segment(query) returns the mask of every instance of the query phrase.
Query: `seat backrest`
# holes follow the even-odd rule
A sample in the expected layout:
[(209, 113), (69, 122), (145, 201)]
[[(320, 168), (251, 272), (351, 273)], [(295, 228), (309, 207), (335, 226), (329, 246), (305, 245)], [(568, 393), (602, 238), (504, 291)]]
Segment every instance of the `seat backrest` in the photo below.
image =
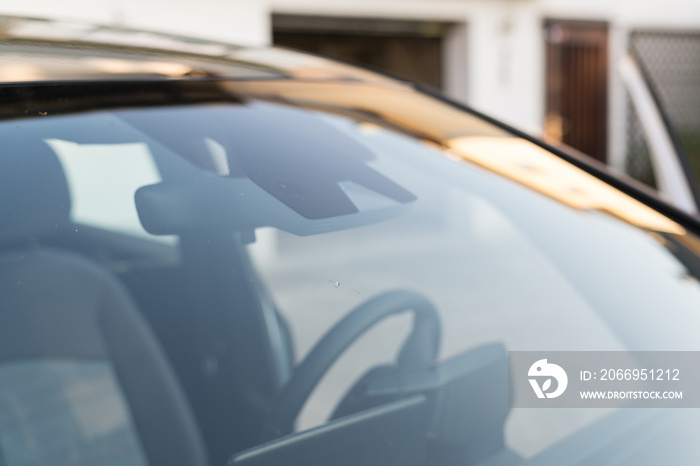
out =
[(101, 266), (76, 254), (43, 248), (37, 245), (38, 238), (69, 226), (70, 198), (65, 176), (54, 152), (41, 140), (28, 141), (19, 138), (4, 141), (0, 150), (0, 336), (0, 465), (108, 465), (112, 464), (205, 466), (206, 460), (199, 432), (184, 396), (155, 338), (128, 295), (116, 278)]

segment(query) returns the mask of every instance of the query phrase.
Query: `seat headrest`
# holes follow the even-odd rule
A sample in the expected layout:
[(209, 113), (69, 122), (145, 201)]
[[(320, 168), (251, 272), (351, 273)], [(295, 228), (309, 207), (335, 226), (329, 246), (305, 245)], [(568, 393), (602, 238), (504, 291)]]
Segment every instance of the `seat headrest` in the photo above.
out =
[(65, 174), (56, 154), (44, 141), (19, 137), (13, 137), (5, 140), (0, 147), (0, 220), (2, 224), (0, 231), (0, 245), (31, 240), (60, 230), (68, 224), (71, 204), (69, 190)]

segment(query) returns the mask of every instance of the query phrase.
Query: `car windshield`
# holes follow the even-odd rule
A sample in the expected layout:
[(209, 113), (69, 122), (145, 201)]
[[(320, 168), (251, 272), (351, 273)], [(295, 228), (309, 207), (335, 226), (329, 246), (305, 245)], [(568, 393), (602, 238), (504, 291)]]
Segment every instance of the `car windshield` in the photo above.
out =
[(4, 86), (0, 128), (0, 249), (0, 464), (10, 466), (100, 464), (319, 464), (536, 464), (698, 464), (692, 441), (682, 442), (696, 421), (693, 409), (523, 408), (509, 400), (507, 351), (695, 351), (700, 349), (700, 239), (683, 226), (536, 145), (458, 109), (408, 89), (346, 83), (263, 81)]

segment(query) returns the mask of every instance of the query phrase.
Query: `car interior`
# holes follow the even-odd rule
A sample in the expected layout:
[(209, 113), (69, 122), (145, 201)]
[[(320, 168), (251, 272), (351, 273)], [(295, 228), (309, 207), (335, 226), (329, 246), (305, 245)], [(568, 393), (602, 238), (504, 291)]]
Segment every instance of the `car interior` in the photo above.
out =
[[(61, 155), (59, 140), (88, 144), (103, 141), (127, 142), (115, 133), (69, 129), (70, 120), (41, 126), (2, 125), (0, 159), (0, 298), (0, 466), (52, 464), (206, 465), (365, 464), (508, 466), (524, 460), (506, 446), (503, 427), (510, 410), (507, 349), (500, 343), (483, 344), (444, 361), (437, 361), (442, 323), (431, 300), (412, 289), (393, 289), (365, 299), (331, 328), (296, 366), (290, 329), (253, 265), (246, 246), (255, 241), (256, 227), (272, 225), (303, 236), (348, 227), (342, 221), (328, 222), (324, 204), (300, 203), (292, 185), (272, 187), (235, 173), (240, 169), (258, 173), (254, 160), (227, 158), (226, 177), (217, 176), (222, 166), (215, 157), (185, 161), (154, 143), (148, 145), (163, 180), (138, 188), (132, 197), (143, 229), (170, 239), (160, 240), (75, 221), (77, 206), (69, 185), (73, 175)], [(296, 433), (295, 420), (319, 381), (350, 345), (374, 325), (392, 315), (409, 312), (413, 317), (412, 328), (393, 364), (374, 367), (352, 384), (326, 424)], [(368, 155), (353, 147), (341, 160), (351, 179), (385, 193), (394, 202), (384, 210), (352, 213), (359, 224), (398, 215), (416, 196), (358, 162)], [(328, 179), (305, 178), (303, 170), (282, 166), (298, 186), (310, 191), (337, 188), (332, 167)], [(121, 113), (119, 119), (137, 124), (146, 134), (155, 114)], [(180, 137), (206, 146), (206, 121)], [(243, 114), (239, 123), (261, 117), (274, 126), (277, 112), (261, 105), (259, 115)], [(295, 147), (311, 163), (318, 163), (301, 129)], [(527, 464), (555, 464), (565, 445)], [(251, 211), (236, 211), (234, 198), (246, 195), (254, 199)], [(639, 424), (608, 418), (600, 428), (621, 433), (619, 422), (629, 427)], [(336, 136), (329, 129), (322, 140), (332, 147)], [(154, 139), (171, 127), (164, 125), (149, 132)], [(172, 180), (189, 180), (184, 189)], [(277, 123), (281, 127), (288, 123), (284, 114)], [(303, 222), (289, 212), (303, 212)]]
[[(425, 432), (437, 415), (443, 425), (435, 426), (454, 457), (465, 451), (464, 438), (470, 438), (469, 454), (475, 462), (503, 449), (502, 423), (508, 413), (505, 391), (493, 398), (492, 405), (452, 400), (465, 386), (484, 389), (483, 376), (506, 388), (505, 352), (500, 345), (487, 346), (441, 365), (435, 365), (441, 324), (431, 302), (411, 290), (394, 290), (367, 300), (335, 327), (295, 369), (289, 329), (252, 266), (245, 248), (253, 232), (222, 229), (178, 231), (177, 243), (170, 244), (74, 222), (66, 172), (45, 134), (22, 134), (5, 128), (6, 142), (0, 162), (0, 212), (6, 221), (1, 237), (0, 282), (2, 289), (0, 353), (10, 384), (0, 411), (9, 415), (0, 424), (2, 459), (7, 465), (56, 463), (68, 449), (75, 464), (207, 464), (282, 464), (296, 455), (300, 461), (334, 460), (335, 464), (369, 464), (357, 445), (373, 452), (371, 464), (399, 461), (410, 465), (426, 455)], [(331, 423), (306, 433), (294, 434), (294, 422), (309, 395), (327, 369), (360, 334), (389, 315), (408, 311), (415, 315), (414, 330), (407, 339), (395, 365), (377, 367), (356, 383), (335, 411)], [(172, 207), (155, 188), (136, 194), (151, 228), (174, 228), (170, 219), (151, 212)], [(87, 421), (75, 413), (80, 391), (89, 389)], [(10, 399), (24, 412), (37, 403), (47, 405), (27, 416), (11, 413)], [(468, 412), (456, 417), (455, 405)], [(90, 441), (90, 428), (101, 441)], [(98, 421), (107, 412), (114, 419)], [(495, 418), (486, 408), (502, 412)], [(27, 444), (38, 439), (40, 446)]]

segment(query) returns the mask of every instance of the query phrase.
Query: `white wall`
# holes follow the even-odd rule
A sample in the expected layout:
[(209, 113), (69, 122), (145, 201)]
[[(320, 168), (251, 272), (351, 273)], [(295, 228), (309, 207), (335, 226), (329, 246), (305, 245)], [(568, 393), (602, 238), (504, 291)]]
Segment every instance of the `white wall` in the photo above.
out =
[(189, 35), (217, 41), (229, 42), (255, 46), (266, 45), (270, 40), (270, 18), (266, 4), (260, 0), (0, 0), (0, 13), (50, 18), (129, 27), (182, 35)]
[(487, 7), (471, 13), (467, 19), (470, 32), (468, 54), (469, 63), (467, 80), (469, 84), (468, 103), (475, 108), (526, 131), (539, 133), (542, 127), (544, 91), (543, 78), (544, 69), (542, 55), (543, 51), (540, 20), (528, 3), (510, 5), (495, 2)]
[(637, 27), (658, 27), (689, 28), (696, 29), (700, 27), (700, 1), (696, 0), (538, 0), (539, 6), (543, 14), (548, 16), (606, 20), (618, 26)]

